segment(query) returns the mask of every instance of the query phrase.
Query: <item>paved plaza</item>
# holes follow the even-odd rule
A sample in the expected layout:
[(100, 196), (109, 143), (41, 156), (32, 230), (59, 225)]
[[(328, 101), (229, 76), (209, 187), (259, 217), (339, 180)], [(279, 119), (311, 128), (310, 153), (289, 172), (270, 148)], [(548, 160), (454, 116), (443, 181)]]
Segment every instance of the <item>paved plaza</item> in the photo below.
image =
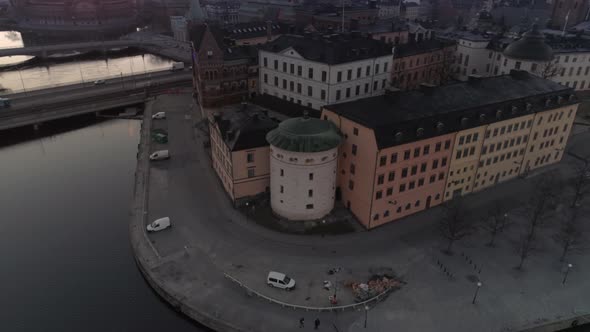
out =
[[(571, 255), (567, 262), (573, 264), (566, 283), (562, 283), (567, 264), (559, 261), (561, 250), (553, 238), (566, 208), (560, 204), (553, 212), (552, 219), (540, 232), (538, 250), (526, 262), (523, 271), (515, 269), (520, 261), (515, 247), (527, 224), (524, 203), (534, 188), (533, 183), (538, 177), (570, 178), (583, 158), (590, 158), (590, 132), (583, 126), (577, 126), (568, 148), (576, 157), (566, 154), (560, 165), (550, 166), (524, 179), (515, 179), (465, 198), (472, 224), (478, 226), (494, 200), (501, 200), (509, 207), (508, 216), (511, 226), (497, 236), (496, 247), (485, 246), (491, 235), (481, 228), (454, 245), (454, 255), (443, 254), (446, 243), (436, 229), (443, 209), (437, 207), (375, 229), (338, 235), (296, 235), (275, 232), (248, 219), (232, 206), (213, 171), (203, 142), (207, 140), (206, 134), (194, 126), (201, 121), (200, 112), (190, 95), (161, 95), (146, 108), (146, 116), (159, 111), (167, 111), (166, 120), (145, 120), (138, 162), (136, 197), (131, 225), (131, 239), (140, 268), (158, 292), (188, 315), (219, 331), (297, 331), (313, 329), (313, 322), (317, 317), (321, 320), (320, 331), (516, 331), (560, 321), (569, 324), (572, 318), (590, 314), (590, 285), (589, 250)], [(330, 307), (329, 297), (335, 291), (322, 288), (325, 280), (337, 285), (339, 305), (354, 303), (349, 282), (366, 282), (371, 276), (384, 273), (395, 275), (405, 283), (381, 302), (371, 305), (368, 310), (349, 310), (342, 312), (320, 312), (286, 308), (254, 296), (223, 275), (228, 274), (253, 290), (281, 302), (308, 307)], [(269, 270), (285, 272), (297, 281), (297, 288), (291, 292), (270, 288), (264, 282)], [(170, 230), (148, 235), (144, 233), (145, 223), (169, 215), (174, 226)], [(149, 128), (162, 128), (169, 132), (169, 142), (162, 146), (149, 141)], [(149, 164), (146, 158), (148, 152), (169, 148), (171, 160)], [(482, 283), (475, 304), (472, 304), (478, 281)], [(299, 318), (305, 318), (305, 329), (299, 329)], [(328, 269), (341, 268), (336, 274), (327, 274)]]

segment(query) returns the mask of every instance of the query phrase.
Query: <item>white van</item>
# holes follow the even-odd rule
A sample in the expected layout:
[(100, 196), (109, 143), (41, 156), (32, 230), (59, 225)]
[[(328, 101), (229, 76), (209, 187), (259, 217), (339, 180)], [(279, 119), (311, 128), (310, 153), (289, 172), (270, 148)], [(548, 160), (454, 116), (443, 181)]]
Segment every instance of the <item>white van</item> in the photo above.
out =
[(273, 271), (270, 271), (267, 277), (267, 285), (282, 289), (291, 290), (295, 288), (295, 280), (290, 278), (287, 276), (285, 274)]
[(167, 150), (161, 150), (153, 153), (149, 156), (150, 160), (155, 161), (168, 159), (170, 158), (169, 151)]
[(148, 232), (154, 232), (163, 230), (167, 228), (171, 227), (170, 219), (169, 217), (165, 217), (156, 220), (146, 226)]
[(165, 119), (166, 117), (166, 113), (164, 112), (159, 112), (155, 113), (152, 117), (152, 119)]

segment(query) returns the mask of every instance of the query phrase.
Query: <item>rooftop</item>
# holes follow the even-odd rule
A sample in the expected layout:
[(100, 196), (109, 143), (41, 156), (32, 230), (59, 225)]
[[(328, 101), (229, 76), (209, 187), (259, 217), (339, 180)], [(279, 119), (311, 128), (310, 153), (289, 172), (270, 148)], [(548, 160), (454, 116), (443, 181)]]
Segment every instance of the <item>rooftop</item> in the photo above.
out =
[(453, 41), (440, 40), (434, 39), (426, 40), (418, 43), (411, 43), (399, 45), (395, 47), (395, 51), (394, 56), (396, 58), (405, 57), (414, 55), (426, 53), (441, 49), (447, 47), (451, 47), (457, 44)]
[(309, 153), (325, 151), (337, 147), (341, 141), (341, 137), (338, 130), (331, 121), (308, 117), (305, 115), (302, 117), (292, 118), (281, 122), (277, 128), (269, 132), (266, 136), (267, 141), (272, 145), (281, 149), (294, 152), (305, 152)]
[(447, 133), (526, 114), (541, 111), (546, 108), (545, 102), (548, 97), (552, 98), (551, 108), (555, 107), (559, 94), (569, 103), (577, 102), (576, 98), (569, 99), (573, 93), (572, 89), (529, 74), (523, 71), (512, 71), (511, 74), (486, 78), (473, 78), (468, 82), (463, 82), (437, 87), (425, 88), (419, 91), (389, 93), (385, 95), (344, 103), (325, 106), (327, 109), (374, 130), (378, 146), (382, 148), (402, 144), (420, 139), (442, 135)]
[(240, 105), (233, 105), (222, 108), (221, 111), (214, 114), (211, 120), (218, 125), (222, 137), (230, 150), (235, 151), (250, 149), (258, 147), (267, 146), (268, 144), (265, 138), (267, 133), (278, 126), (279, 122), (287, 117), (270, 112), (266, 109), (250, 104), (242, 104)]
[(309, 36), (283, 35), (269, 43), (264, 44), (261, 48), (266, 51), (276, 53), (280, 53), (290, 48), (294, 49), (297, 53), (307, 60), (330, 64), (337, 64), (384, 56), (391, 55), (391, 47), (380, 41), (369, 38), (356, 37), (352, 35), (332, 35), (328, 37), (324, 36)]

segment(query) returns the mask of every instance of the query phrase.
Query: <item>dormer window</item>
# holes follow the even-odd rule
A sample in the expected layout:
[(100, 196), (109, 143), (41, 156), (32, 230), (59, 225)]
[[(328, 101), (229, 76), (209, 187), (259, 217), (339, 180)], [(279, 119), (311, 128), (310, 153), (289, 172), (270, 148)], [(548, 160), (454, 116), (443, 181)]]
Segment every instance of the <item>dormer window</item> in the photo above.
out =
[(400, 142), (401, 141), (403, 137), (403, 133), (400, 131), (395, 134), (395, 138), (396, 142)]
[(496, 118), (499, 119), (502, 117), (502, 110), (497, 110), (496, 114)]
[(532, 110), (532, 104), (530, 103), (526, 103), (526, 111), (528, 111)]
[(419, 137), (423, 136), (424, 134), (424, 129), (422, 128), (418, 128), (416, 132), (416, 136)]
[(518, 110), (518, 107), (514, 106), (512, 106), (511, 110), (512, 114), (516, 114)]
[(438, 132), (442, 132), (442, 131), (444, 128), (444, 124), (442, 122), (438, 122), (436, 126), (436, 128)]
[(465, 127), (466, 125), (467, 127), (468, 121), (469, 119), (467, 117), (463, 117), (461, 120), (461, 126)]

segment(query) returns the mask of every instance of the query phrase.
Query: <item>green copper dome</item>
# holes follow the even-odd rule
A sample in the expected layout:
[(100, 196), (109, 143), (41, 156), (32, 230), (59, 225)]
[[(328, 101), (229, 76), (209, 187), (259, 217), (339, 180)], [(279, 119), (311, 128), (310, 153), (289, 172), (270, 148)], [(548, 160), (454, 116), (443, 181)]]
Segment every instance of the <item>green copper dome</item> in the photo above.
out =
[(271, 131), (266, 136), (266, 140), (272, 145), (284, 150), (296, 152), (319, 152), (329, 150), (338, 146), (341, 141), (341, 137), (335, 125), (330, 121), (307, 117), (300, 117), (288, 119), (280, 123), (278, 127)]
[(523, 34), (522, 38), (508, 45), (503, 52), (506, 57), (512, 58), (517, 60), (534, 61), (542, 61), (544, 62), (553, 60), (553, 51), (551, 47), (546, 44), (544, 36), (538, 29), (536, 23), (530, 31)]

